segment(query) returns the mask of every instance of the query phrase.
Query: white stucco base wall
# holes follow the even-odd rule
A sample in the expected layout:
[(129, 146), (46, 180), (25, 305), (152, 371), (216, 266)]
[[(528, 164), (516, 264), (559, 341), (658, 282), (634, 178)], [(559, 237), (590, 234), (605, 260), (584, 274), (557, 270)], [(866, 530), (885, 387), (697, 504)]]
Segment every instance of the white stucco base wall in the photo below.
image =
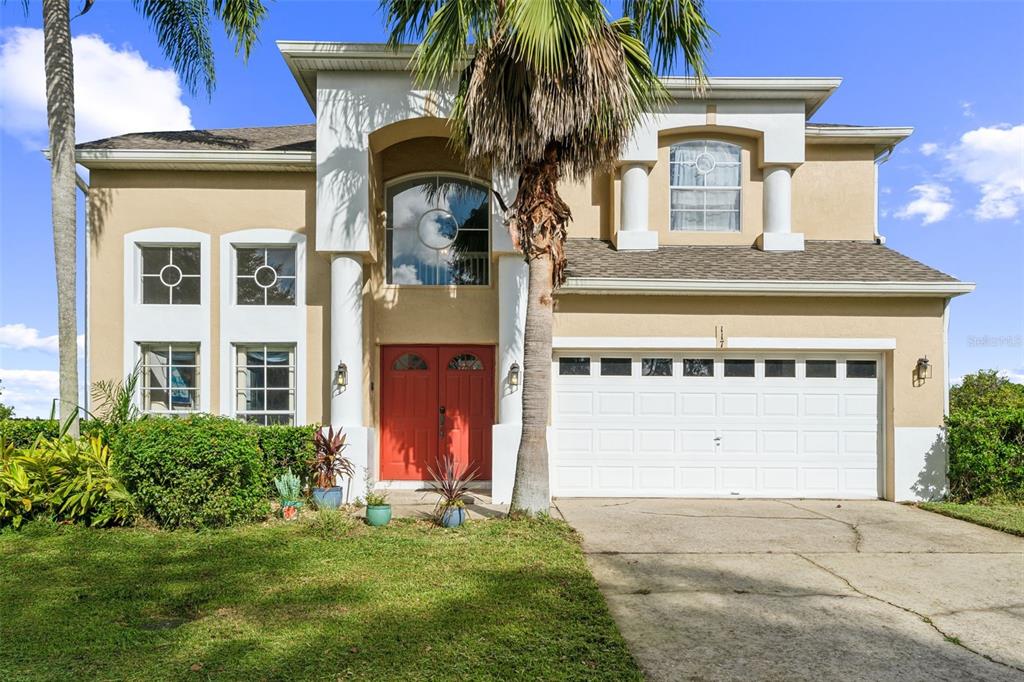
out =
[(895, 501), (925, 501), (941, 498), (947, 492), (947, 452), (944, 432), (941, 427), (895, 427), (894, 432), (894, 489)]
[[(510, 504), (512, 495), (518, 452), (522, 431), (522, 424), (495, 424), (492, 431), (492, 471), (491, 492), (492, 502), (496, 504)], [(553, 458), (554, 449), (553, 434), (553, 429), (549, 426), (546, 432), (549, 455), (549, 465)]]
[(367, 490), (367, 470), (374, 471), (376, 455), (376, 435), (374, 429), (362, 426), (348, 426), (334, 424), (335, 431), (341, 429), (346, 436), (347, 447), (344, 454), (354, 464), (354, 474), (350, 483), (346, 482), (342, 485), (349, 485), (350, 489), (344, 492), (350, 502), (354, 502), (357, 497), (365, 497)]

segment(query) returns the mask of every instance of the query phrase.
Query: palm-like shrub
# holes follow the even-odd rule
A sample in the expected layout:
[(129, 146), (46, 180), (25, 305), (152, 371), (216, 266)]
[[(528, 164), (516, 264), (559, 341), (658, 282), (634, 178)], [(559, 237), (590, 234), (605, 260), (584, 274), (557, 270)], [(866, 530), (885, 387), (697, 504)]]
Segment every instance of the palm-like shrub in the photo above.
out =
[(335, 432), (333, 427), (328, 427), (326, 432), (322, 429), (316, 431), (314, 438), (315, 452), (312, 470), (315, 487), (324, 488), (330, 488), (336, 485), (338, 477), (351, 479), (354, 475), (354, 467), (352, 462), (342, 454), (347, 447), (347, 436), (341, 431)]

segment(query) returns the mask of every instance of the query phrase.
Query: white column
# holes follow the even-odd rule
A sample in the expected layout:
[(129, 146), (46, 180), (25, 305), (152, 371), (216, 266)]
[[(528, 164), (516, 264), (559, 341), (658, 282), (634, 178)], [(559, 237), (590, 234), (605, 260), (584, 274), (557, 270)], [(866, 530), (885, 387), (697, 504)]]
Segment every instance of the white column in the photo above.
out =
[(496, 362), (498, 394), (498, 408), (497, 421), (492, 430), (492, 501), (501, 504), (510, 502), (522, 425), (522, 398), (521, 385), (513, 386), (509, 381), (512, 364), (519, 364), (521, 380), (523, 363), (523, 352), (528, 283), (528, 267), (520, 253), (499, 256), (498, 267), (499, 323)]
[(652, 250), (658, 247), (657, 233), (648, 229), (649, 186), (647, 163), (626, 163), (621, 168), (620, 227), (616, 237), (616, 249), (621, 250)]
[[(362, 256), (350, 254), (333, 254), (331, 263), (330, 365), (327, 369), (331, 383), (331, 425), (336, 429), (344, 429), (349, 447), (345, 454), (355, 465), (356, 473), (351, 482), (350, 501), (365, 494), (365, 473), (370, 466), (370, 456), (373, 451), (373, 431), (366, 427), (364, 411), (363, 274)], [(339, 363), (346, 364), (348, 380), (346, 386), (340, 388), (334, 381)], [(376, 478), (375, 471), (371, 468), (371, 477)]]
[(763, 227), (762, 248), (767, 251), (781, 251), (804, 250), (803, 235), (792, 233), (792, 190), (791, 186), (792, 172), (790, 168), (785, 166), (769, 166), (764, 168), (763, 195)]

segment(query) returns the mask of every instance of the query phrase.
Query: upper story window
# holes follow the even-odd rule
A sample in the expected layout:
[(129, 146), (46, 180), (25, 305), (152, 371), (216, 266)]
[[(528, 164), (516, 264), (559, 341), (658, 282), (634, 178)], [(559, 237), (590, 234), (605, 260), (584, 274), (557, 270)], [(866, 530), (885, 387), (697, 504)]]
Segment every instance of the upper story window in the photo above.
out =
[(489, 208), (489, 193), (486, 186), (456, 176), (428, 176), (397, 182), (387, 189), (386, 262), (387, 283), (402, 285), (484, 285), (488, 283), (490, 257)]
[(740, 204), (741, 164), (740, 147), (724, 142), (709, 140), (699, 140), (674, 144), (670, 149), (670, 230), (675, 231), (696, 231), (727, 232), (740, 230)]
[(238, 305), (294, 305), (296, 301), (296, 251), (294, 247), (255, 248), (246, 248), (236, 247), (236, 301)]
[(140, 250), (141, 254), (142, 304), (200, 305), (200, 246), (141, 246)]

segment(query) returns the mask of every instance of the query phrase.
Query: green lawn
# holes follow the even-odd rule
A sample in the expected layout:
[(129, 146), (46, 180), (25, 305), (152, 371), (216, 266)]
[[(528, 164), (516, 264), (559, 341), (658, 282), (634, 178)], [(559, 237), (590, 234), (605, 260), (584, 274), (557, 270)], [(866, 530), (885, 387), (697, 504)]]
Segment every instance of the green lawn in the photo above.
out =
[(445, 530), (407, 519), (379, 529), (346, 523), (324, 524), (315, 517), (291, 524), (276, 523), (203, 533), (39, 527), (0, 534), (0, 678), (7, 680), (123, 680), (233, 679), (258, 680), (641, 679), (640, 673), (616, 629), (570, 529), (560, 522), (478, 521), (458, 530)]
[(974, 503), (962, 504), (947, 502), (920, 503), (921, 508), (955, 518), (967, 521), (1017, 535), (1024, 536), (1024, 505), (1004, 503), (996, 504), (986, 504)]

